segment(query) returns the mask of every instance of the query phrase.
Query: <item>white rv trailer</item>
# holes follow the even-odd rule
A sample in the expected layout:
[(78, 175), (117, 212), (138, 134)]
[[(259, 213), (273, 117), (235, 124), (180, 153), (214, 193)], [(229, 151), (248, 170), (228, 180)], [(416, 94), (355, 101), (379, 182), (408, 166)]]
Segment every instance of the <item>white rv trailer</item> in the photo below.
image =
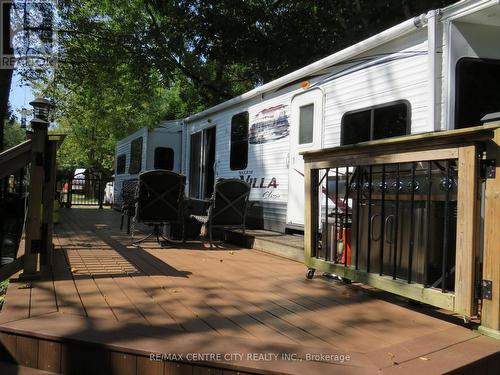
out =
[(151, 130), (143, 128), (117, 142), (115, 150), (115, 171), (114, 194), (114, 205), (120, 208), (122, 201), (121, 194), (123, 181), (138, 178), (138, 174), (142, 171), (154, 169), (163, 169), (172, 170), (177, 172), (181, 172), (182, 138), (182, 124), (178, 121), (169, 121), (161, 123), (157, 128)]
[(300, 152), (387, 137), (479, 125), (482, 115), (500, 110), (500, 5), (498, 0), (469, 0), (460, 2), (439, 10), (433, 10), (395, 26), (352, 46), (237, 97), (184, 119), (182, 171), (188, 176), (189, 196), (203, 198), (210, 196), (216, 177), (241, 177), (252, 184), (251, 200), (255, 203), (248, 216), (266, 229), (283, 231), (287, 228), (300, 229), (304, 222), (304, 208), (303, 161)]

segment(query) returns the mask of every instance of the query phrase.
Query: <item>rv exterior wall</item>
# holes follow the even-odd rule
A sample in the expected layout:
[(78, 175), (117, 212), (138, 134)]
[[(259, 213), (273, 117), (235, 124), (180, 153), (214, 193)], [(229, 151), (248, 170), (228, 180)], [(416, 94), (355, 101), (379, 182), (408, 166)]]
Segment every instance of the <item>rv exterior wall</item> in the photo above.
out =
[[(115, 162), (114, 205), (118, 208), (121, 204), (121, 193), (123, 181), (129, 179), (138, 178), (138, 174), (129, 174), (131, 142), (138, 138), (142, 138), (141, 171), (149, 170), (154, 168), (154, 153), (156, 147), (170, 147), (174, 149), (174, 171), (181, 171), (181, 162), (182, 150), (181, 139), (182, 125), (180, 121), (172, 121), (161, 124), (157, 129), (151, 130), (144, 128), (117, 142), (115, 150)], [(116, 158), (121, 155), (126, 155), (125, 173), (118, 174), (116, 168)]]
[(149, 144), (146, 157), (146, 166), (144, 170), (149, 170), (154, 169), (155, 157), (155, 149), (158, 147), (168, 147), (174, 149), (174, 171), (179, 172), (181, 171), (181, 157), (182, 149), (181, 145), (182, 139), (182, 126), (180, 122), (171, 122), (165, 125), (160, 124), (161, 126), (155, 129), (149, 131), (148, 144)]
[[(133, 175), (129, 173), (130, 161), (130, 145), (133, 140), (141, 137), (143, 141), (141, 163), (141, 169), (143, 170), (146, 166), (146, 156), (148, 148), (147, 137), (148, 139), (148, 132), (147, 128), (143, 128), (121, 140), (117, 142), (115, 149), (115, 171), (114, 194), (114, 203), (115, 207), (120, 206), (121, 204), (121, 193), (122, 185), (124, 180), (132, 178), (138, 174)], [(119, 155), (126, 155), (125, 172), (122, 174), (116, 174), (116, 160)]]

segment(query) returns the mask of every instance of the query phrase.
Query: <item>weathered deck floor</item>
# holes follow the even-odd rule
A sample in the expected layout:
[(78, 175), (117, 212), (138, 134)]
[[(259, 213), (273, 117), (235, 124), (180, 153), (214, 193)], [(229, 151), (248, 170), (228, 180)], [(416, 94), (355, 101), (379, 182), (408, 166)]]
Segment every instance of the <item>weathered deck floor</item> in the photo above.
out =
[[(313, 374), (342, 373), (441, 373), (459, 369), (465, 373), (475, 370), (499, 371), (500, 343), (459, 325), (459, 320), (449, 314), (422, 307), (410, 309), (405, 303), (378, 297), (380, 293), (320, 277), (309, 281), (304, 278), (305, 267), (299, 263), (253, 250), (243, 250), (227, 246), (211, 250), (194, 242), (183, 248), (161, 248), (151, 241), (140, 247), (131, 246), (131, 238), (118, 230), (119, 215), (111, 210), (85, 209), (62, 210), (61, 224), (56, 227), (55, 247), (55, 266), (53, 278), (26, 285), (14, 280), (9, 287), (4, 308), (0, 315), (0, 333), (4, 356), (10, 357), (21, 365), (57, 372), (89, 372), (97, 362), (116, 373), (184, 374), (250, 372)], [(149, 361), (149, 353), (184, 353), (181, 363)], [(236, 353), (233, 357), (211, 360), (206, 357), (196, 363), (188, 360), (186, 353)], [(349, 361), (305, 360), (307, 353), (342, 354), (351, 356)], [(286, 353), (293, 353), (292, 357), (269, 361), (246, 357), (252, 353)], [(81, 345), (78, 351), (67, 349)]]

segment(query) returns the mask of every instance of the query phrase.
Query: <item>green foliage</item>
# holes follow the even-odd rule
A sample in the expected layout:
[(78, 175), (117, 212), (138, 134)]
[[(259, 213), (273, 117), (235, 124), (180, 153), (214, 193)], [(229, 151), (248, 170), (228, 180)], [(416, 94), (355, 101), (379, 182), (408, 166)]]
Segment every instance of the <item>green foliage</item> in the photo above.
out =
[(11, 120), (5, 122), (4, 133), (4, 148), (7, 149), (15, 146), (23, 142), (26, 138), (25, 132), (15, 120), (11, 119)]
[(23, 73), (37, 84), (42, 93), (53, 98), (57, 105), (57, 122), (60, 129), (69, 134), (60, 153), (60, 164), (67, 167), (86, 167), (100, 171), (112, 169), (115, 141), (144, 126), (155, 127), (159, 121), (184, 117), (240, 94), (258, 85), (274, 79), (363, 39), (397, 23), (431, 9), (450, 4), (451, 0), (319, 0), (314, 2), (303, 0), (180, 0), (176, 1), (154, 0), (58, 0), (60, 14), (59, 37), (62, 52), (57, 68), (50, 77), (27, 69)]

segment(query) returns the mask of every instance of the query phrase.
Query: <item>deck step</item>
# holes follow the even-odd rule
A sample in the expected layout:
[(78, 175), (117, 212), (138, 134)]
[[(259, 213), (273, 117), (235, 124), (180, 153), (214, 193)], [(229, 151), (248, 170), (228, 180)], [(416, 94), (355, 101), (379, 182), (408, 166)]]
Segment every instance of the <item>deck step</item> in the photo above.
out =
[(302, 235), (296, 235), (286, 234), (264, 230), (247, 230), (244, 236), (241, 230), (226, 230), (227, 241), (236, 245), (265, 252), (300, 262), (304, 262), (304, 251), (303, 242), (304, 240)]
[(0, 362), (0, 374), (5, 375), (46, 375), (55, 374), (57, 373), (49, 372), (45, 371), (28, 367), (26, 367), (11, 363), (7, 362)]
[[(0, 348), (5, 347), (8, 351), (0, 354), (0, 360), (5, 360), (6, 354), (13, 361), (36, 367), (50, 363), (56, 371), (65, 374), (220, 374), (226, 375), (251, 374), (281, 374), (300, 375), (305, 373), (320, 375), (330, 373), (351, 374), (354, 367), (361, 366), (374, 371), (375, 367), (359, 353), (338, 352), (345, 356), (349, 354), (356, 362), (355, 366), (339, 364), (331, 361), (311, 362), (305, 360), (307, 353), (326, 353), (332, 351), (331, 346), (325, 343), (319, 343), (313, 346), (290, 342), (286, 343), (222, 335), (206, 332), (184, 332), (180, 335), (178, 331), (128, 322), (120, 322), (110, 319), (90, 318), (69, 314), (53, 313), (27, 319), (6, 323), (0, 325)], [(272, 360), (253, 360), (254, 354), (262, 358), (268, 353), (293, 353), (302, 360), (291, 362), (285, 358), (276, 358)], [(189, 353), (241, 353), (238, 357), (214, 359), (209, 357), (190, 357)], [(13, 374), (53, 374), (34, 369), (41, 372), (19, 372)], [(0, 375), (9, 374), (0, 367)], [(211, 343), (208, 350), (206, 342)]]

